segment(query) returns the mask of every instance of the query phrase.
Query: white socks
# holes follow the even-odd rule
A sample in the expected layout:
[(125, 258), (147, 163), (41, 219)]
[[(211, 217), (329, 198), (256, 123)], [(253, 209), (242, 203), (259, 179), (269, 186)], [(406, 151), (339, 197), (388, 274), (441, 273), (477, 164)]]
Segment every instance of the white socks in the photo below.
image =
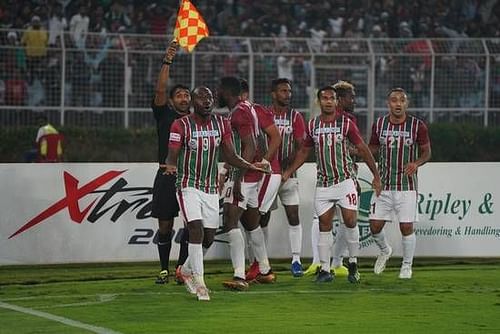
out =
[(320, 262), (319, 254), (318, 249), (319, 238), (320, 234), (319, 227), (319, 220), (317, 216), (314, 216), (312, 220), (311, 231), (311, 241), (313, 257), (312, 263), (315, 264), (319, 264)]
[(264, 227), (261, 227), (262, 233), (263, 231), (264, 239), (264, 240), (266, 248), (267, 250), (269, 239), (269, 230), (268, 226)]
[(245, 248), (243, 234), (239, 228), (235, 228), (227, 233), (229, 237), (230, 254), (234, 271), (234, 276), (240, 278), (245, 279), (245, 263), (244, 246)]
[(250, 232), (245, 229), (243, 229), (243, 230), (245, 234), (245, 246), (246, 254), (249, 264), (252, 264), (255, 259), (255, 257), (252, 246), (250, 240)]
[(372, 234), (372, 236), (375, 242), (379, 248), (382, 254), (389, 254), (389, 247), (386, 240), (385, 235), (384, 229), (383, 229), (377, 234)]
[(203, 253), (202, 244), (198, 244), (188, 243), (188, 260), (185, 262), (189, 262), (193, 277), (196, 277), (197, 281), (204, 286), (205, 284), (203, 278), (204, 274)]
[[(251, 241), (250, 231), (246, 230), (244, 230), (245, 231), (246, 247), (247, 256), (250, 266), (256, 259), (256, 258)], [(268, 242), (269, 234), (268, 227), (261, 227), (264, 237), (264, 241), (266, 249), (267, 251), (268, 249)]]
[(331, 231), (327, 231), (329, 232), (319, 232), (318, 252), (321, 265), (321, 269), (325, 271), (330, 272), (330, 257), (331, 249), (333, 241), (333, 236)]
[(403, 259), (403, 264), (409, 264), (411, 267), (413, 260), (415, 251), (416, 243), (416, 238), (415, 233), (411, 233), (413, 234), (406, 236), (402, 236)]
[(359, 232), (358, 225), (353, 228), (352, 228), (345, 226), (345, 239), (349, 253), (349, 262), (357, 262), (356, 258), (358, 257), (359, 253), (359, 244), (360, 246), (359, 237), (360, 237)]
[(347, 245), (345, 237), (346, 231), (345, 232), (346, 227), (343, 223), (339, 223), (337, 227), (335, 241), (333, 245), (332, 254), (332, 266), (336, 269), (342, 265), (342, 260), (346, 253), (347, 249)]
[(269, 260), (268, 259), (267, 252), (265, 244), (264, 233), (259, 225), (257, 228), (249, 232), (250, 236), (250, 240), (254, 255), (259, 265), (259, 269), (262, 274), (265, 274), (269, 272), (270, 268)]
[(302, 226), (300, 223), (299, 225), (293, 226), (289, 225), (289, 233), (290, 243), (292, 255), (292, 263), (297, 262), (301, 263), (300, 260), (301, 249), (302, 243)]

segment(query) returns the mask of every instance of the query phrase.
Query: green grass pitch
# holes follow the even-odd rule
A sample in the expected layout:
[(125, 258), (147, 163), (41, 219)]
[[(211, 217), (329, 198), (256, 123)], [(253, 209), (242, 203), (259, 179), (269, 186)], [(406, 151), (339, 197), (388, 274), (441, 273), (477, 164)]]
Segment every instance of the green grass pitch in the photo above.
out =
[(0, 333), (216, 333), (220, 334), (243, 333), (500, 333), (500, 259), (416, 259), (411, 281), (398, 280), (399, 267), (396, 259), (391, 259), (385, 272), (378, 277), (372, 273), (373, 259), (361, 259), (361, 283), (357, 285), (349, 284), (345, 278), (338, 278), (331, 284), (314, 284), (311, 277), (293, 278), (289, 272), (289, 262), (280, 260), (271, 261), (278, 276), (276, 284), (252, 285), (248, 292), (236, 292), (225, 290), (220, 283), (231, 276), (230, 263), (226, 261), (213, 261), (206, 264), (206, 281), (211, 293), (211, 302), (200, 302), (172, 280), (167, 285), (155, 285), (154, 280), (157, 273), (157, 263), (145, 263), (0, 267)]

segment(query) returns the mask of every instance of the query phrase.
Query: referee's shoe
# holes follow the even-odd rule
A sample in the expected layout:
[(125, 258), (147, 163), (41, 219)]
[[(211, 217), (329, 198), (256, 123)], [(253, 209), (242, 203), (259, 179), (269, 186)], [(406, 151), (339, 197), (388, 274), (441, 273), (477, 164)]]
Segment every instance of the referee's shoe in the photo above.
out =
[(162, 270), (158, 275), (158, 276), (155, 282), (157, 284), (165, 284), (169, 282), (169, 271), (167, 270)]

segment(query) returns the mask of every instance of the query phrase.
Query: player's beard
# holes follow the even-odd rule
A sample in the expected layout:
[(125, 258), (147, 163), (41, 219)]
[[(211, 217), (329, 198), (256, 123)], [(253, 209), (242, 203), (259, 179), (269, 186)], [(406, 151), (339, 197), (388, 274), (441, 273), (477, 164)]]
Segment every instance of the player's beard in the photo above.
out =
[(288, 108), (290, 105), (290, 100), (280, 100), (282, 101), (278, 101), (278, 105), (283, 108)]

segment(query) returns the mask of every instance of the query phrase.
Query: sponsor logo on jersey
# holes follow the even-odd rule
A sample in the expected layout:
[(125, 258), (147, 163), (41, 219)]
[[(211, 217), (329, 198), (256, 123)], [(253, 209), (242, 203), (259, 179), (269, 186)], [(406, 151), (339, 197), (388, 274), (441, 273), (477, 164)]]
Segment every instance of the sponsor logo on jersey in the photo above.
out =
[(181, 135), (177, 133), (171, 132), (169, 137), (169, 141), (176, 142), (180, 142), (181, 140)]
[(215, 137), (219, 136), (219, 130), (201, 130), (199, 131), (194, 131), (192, 132), (192, 136), (193, 138), (208, 137)]

